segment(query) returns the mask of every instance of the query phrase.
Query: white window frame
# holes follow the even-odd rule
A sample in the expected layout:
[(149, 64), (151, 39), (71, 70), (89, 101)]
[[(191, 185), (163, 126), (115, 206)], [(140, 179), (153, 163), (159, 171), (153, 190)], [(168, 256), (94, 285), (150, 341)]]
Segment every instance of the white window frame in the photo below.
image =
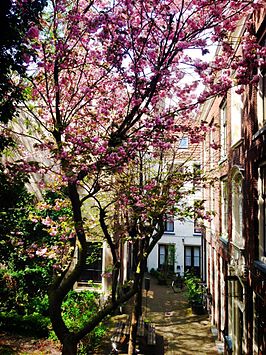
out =
[[(266, 70), (258, 69), (259, 81), (258, 85), (257, 98), (257, 112), (258, 128), (259, 130), (266, 126)], [(265, 36), (261, 42), (260, 41), (261, 46), (266, 47), (266, 38)]]
[(188, 136), (183, 136), (185, 137), (180, 138), (179, 145), (179, 149), (188, 149), (189, 143)]
[(214, 167), (214, 150), (211, 146), (212, 143), (213, 145), (214, 139), (214, 127), (213, 125), (214, 119), (213, 117), (209, 126), (210, 130), (209, 128), (209, 159), (210, 169), (213, 169)]
[(174, 233), (174, 217), (170, 216), (167, 216), (167, 217), (164, 224), (165, 228), (164, 232), (167, 233)]
[(221, 158), (222, 160), (226, 158), (227, 156), (227, 103), (228, 102), (224, 101), (220, 108), (220, 138), (221, 154)]
[(244, 246), (243, 233), (243, 177), (240, 171), (238, 171), (240, 170), (236, 171), (232, 177), (232, 240), (234, 244), (241, 248), (245, 247)]
[(259, 208), (258, 216), (259, 224), (259, 255), (260, 261), (266, 263), (266, 161), (264, 164), (259, 167), (259, 175), (258, 186), (259, 200), (258, 198)]
[(266, 73), (265, 69), (264, 71), (259, 70), (258, 75), (259, 75), (259, 79), (257, 95), (257, 112), (258, 128), (259, 130), (265, 126), (266, 124)]
[(228, 182), (227, 178), (223, 178), (221, 181), (221, 234), (222, 238), (226, 239), (227, 241), (228, 237)]
[(242, 99), (241, 95), (236, 92), (238, 88), (239, 87), (233, 87), (231, 90), (231, 140), (231, 144), (232, 146), (239, 142), (241, 140), (242, 136), (241, 124), (242, 120), (242, 112), (243, 106)]

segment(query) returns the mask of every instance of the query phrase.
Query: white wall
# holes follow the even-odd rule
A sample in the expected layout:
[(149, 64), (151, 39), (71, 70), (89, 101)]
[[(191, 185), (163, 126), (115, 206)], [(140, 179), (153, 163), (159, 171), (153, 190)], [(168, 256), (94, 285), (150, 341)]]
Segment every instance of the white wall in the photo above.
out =
[[(201, 246), (201, 235), (197, 234), (193, 235), (194, 229), (194, 222), (190, 220), (186, 220), (185, 222), (175, 221), (174, 226), (174, 232), (166, 232), (162, 237), (151, 253), (148, 258), (147, 266), (149, 270), (153, 268), (157, 271), (158, 265), (158, 244), (175, 244), (175, 272), (180, 272), (182, 276), (184, 272), (184, 248), (187, 244), (187, 246)], [(181, 266), (178, 271), (177, 266)]]

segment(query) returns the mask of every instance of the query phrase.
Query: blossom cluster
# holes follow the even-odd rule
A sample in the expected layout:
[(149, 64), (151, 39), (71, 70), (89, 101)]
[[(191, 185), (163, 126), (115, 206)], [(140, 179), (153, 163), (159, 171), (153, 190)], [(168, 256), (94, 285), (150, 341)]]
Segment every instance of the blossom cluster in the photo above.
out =
[[(159, 166), (161, 156), (172, 157), (178, 155), (178, 145), (183, 136), (188, 136), (190, 145), (198, 145), (204, 138), (208, 128), (203, 122), (197, 122), (195, 118), (200, 105), (215, 95), (223, 95), (234, 85), (243, 85), (257, 82), (258, 77), (253, 75), (254, 69), (264, 65), (265, 49), (258, 45), (249, 25), (246, 34), (240, 38), (232, 38), (242, 20), (250, 18), (250, 14), (263, 5), (263, 1), (193, 0), (174, 1), (170, 0), (131, 1), (127, 0), (114, 1), (94, 0), (90, 5), (84, 0), (56, 0), (49, 3), (38, 26), (34, 25), (28, 30), (26, 42), (32, 56), (24, 59), (28, 68), (27, 75), (21, 82), (25, 95), (20, 109), (26, 116), (20, 136), (25, 138), (20, 148), (20, 166), (23, 171), (36, 174), (42, 188), (55, 178), (63, 187), (75, 185), (78, 191), (92, 196), (101, 190), (120, 194), (117, 198), (122, 208), (128, 208), (133, 215), (139, 215), (143, 223), (148, 223), (157, 214), (163, 215), (175, 212), (175, 207), (186, 192), (181, 189), (186, 179), (192, 179), (192, 175), (166, 170), (157, 180), (152, 174), (136, 184), (136, 177), (141, 175), (137, 168), (144, 164), (147, 171), (154, 162)], [(75, 236), (73, 224), (69, 219), (52, 218), (50, 213), (32, 217), (44, 226), (51, 237), (62, 243), (63, 250), (66, 240)], [(53, 205), (41, 205), (39, 211), (52, 210), (55, 215), (65, 208), (59, 198)], [(124, 174), (128, 177), (121, 189), (114, 186)], [(35, 255), (46, 256), (48, 250), (33, 248)], [(212, 47), (218, 48), (215, 57), (209, 58)], [(131, 178), (129, 172), (135, 172), (135, 177)], [(80, 200), (85, 199), (80, 192)]]

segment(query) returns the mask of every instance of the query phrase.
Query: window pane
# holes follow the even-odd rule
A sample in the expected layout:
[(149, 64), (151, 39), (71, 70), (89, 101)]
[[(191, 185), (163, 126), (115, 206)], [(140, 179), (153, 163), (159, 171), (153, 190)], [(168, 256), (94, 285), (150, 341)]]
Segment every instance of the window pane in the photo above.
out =
[(226, 102), (220, 109), (220, 135), (221, 153), (221, 158), (225, 158), (227, 153), (227, 107)]
[(240, 174), (239, 173), (233, 178), (232, 185), (232, 236), (233, 242), (237, 243), (238, 245), (242, 247), (243, 246), (242, 233), (242, 229), (243, 225), (242, 220), (242, 178)]
[(89, 242), (87, 244), (87, 255), (86, 264), (85, 266), (82, 270), (81, 275), (79, 279), (82, 282), (91, 280), (95, 282), (101, 282), (102, 276), (101, 278), (102, 270), (102, 260), (103, 254), (102, 247), (101, 243), (97, 243)]
[(221, 214), (222, 223), (221, 227), (222, 236), (225, 238), (227, 238), (227, 232), (228, 210), (228, 193), (227, 180), (222, 180), (221, 183), (221, 208), (222, 216)]
[(191, 266), (191, 251), (192, 253), (191, 247), (185, 247), (185, 265), (187, 266)]
[(262, 225), (262, 229), (263, 227), (262, 234), (262, 248), (263, 248), (262, 252), (265, 257), (266, 255), (266, 168), (265, 166), (261, 168), (262, 189), (262, 220), (263, 218)]
[(200, 265), (200, 258), (199, 257), (195, 257), (194, 255), (194, 265), (195, 267), (199, 267)]
[(187, 255), (185, 259), (186, 266), (191, 266), (191, 257), (187, 257)]
[(200, 248), (198, 247), (194, 247), (194, 257), (199, 257), (200, 255)]
[(242, 102), (241, 95), (237, 94), (236, 90), (240, 88), (236, 87), (231, 89), (231, 140), (231, 145), (233, 145), (240, 140), (241, 136), (241, 127), (242, 107)]
[(185, 251), (186, 256), (190, 256), (191, 258), (191, 247), (187, 247), (186, 246)]
[(159, 247), (159, 262), (160, 266), (164, 264), (165, 262), (165, 246), (161, 245)]
[(183, 137), (180, 139), (179, 148), (183, 149), (187, 149), (188, 147), (188, 137)]
[(174, 265), (175, 257), (175, 249), (174, 245), (169, 245), (168, 248), (168, 264), (169, 266), (173, 266)]
[(173, 219), (167, 219), (169, 220), (165, 221), (165, 231), (168, 232), (174, 232), (174, 223)]

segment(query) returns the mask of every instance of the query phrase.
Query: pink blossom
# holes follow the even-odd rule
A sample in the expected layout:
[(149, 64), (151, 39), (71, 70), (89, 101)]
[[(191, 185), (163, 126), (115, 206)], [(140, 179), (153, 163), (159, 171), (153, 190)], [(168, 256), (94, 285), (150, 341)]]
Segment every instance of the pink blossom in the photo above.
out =
[(30, 39), (35, 39), (39, 37), (39, 31), (38, 27), (34, 26), (33, 26), (28, 30), (27, 35), (27, 37)]
[(36, 251), (36, 255), (40, 256), (44, 256), (47, 252), (47, 248), (46, 247), (42, 249)]
[(44, 224), (46, 226), (51, 226), (51, 225), (53, 222), (51, 218), (47, 216), (45, 219), (42, 219), (42, 224)]

